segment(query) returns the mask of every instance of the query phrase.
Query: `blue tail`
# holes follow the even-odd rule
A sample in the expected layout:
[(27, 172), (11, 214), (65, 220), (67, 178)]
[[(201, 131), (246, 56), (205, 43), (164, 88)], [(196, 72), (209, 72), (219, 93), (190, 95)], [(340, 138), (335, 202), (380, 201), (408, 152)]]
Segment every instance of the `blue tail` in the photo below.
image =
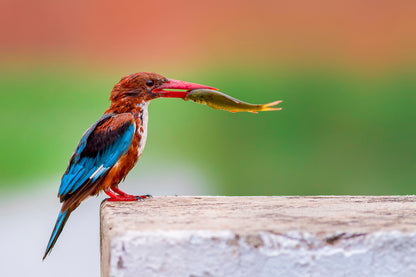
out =
[(51, 250), (56, 242), (57, 239), (62, 231), (65, 224), (71, 212), (69, 210), (63, 211), (65, 212), (60, 211), (57, 220), (50, 238), (44, 254), (43, 259), (44, 260)]

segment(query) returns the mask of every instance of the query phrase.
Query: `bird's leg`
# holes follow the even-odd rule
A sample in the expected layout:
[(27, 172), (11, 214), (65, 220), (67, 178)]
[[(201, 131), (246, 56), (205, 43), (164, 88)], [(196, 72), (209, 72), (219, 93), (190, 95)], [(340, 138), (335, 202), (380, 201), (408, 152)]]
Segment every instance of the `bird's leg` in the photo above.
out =
[(136, 199), (140, 198), (143, 199), (150, 198), (153, 196), (149, 195), (140, 195), (136, 196), (128, 194), (120, 190), (117, 185), (111, 187), (111, 190), (116, 193), (123, 197), (134, 197)]
[(117, 194), (123, 197), (132, 198), (137, 198), (136, 196), (128, 194), (120, 190), (116, 184), (114, 187), (113, 185), (110, 189)]
[(126, 197), (119, 195), (117, 195), (109, 189), (105, 189), (104, 191), (110, 198), (106, 201), (137, 201), (138, 199), (138, 198), (134, 196), (132, 197)]

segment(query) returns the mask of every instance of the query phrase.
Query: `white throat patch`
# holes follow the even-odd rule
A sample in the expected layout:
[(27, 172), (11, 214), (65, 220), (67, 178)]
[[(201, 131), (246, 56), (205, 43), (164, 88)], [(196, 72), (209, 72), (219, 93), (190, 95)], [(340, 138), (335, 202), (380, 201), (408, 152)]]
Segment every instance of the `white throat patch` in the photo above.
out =
[(139, 116), (141, 119), (141, 123), (143, 127), (143, 132), (141, 132), (141, 128), (138, 126), (136, 126), (136, 132), (141, 135), (141, 139), (138, 148), (138, 157), (140, 157), (144, 149), (146, 143), (147, 137), (147, 133), (148, 127), (147, 129), (148, 123), (148, 107), (149, 101), (145, 102), (144, 100), (139, 106), (141, 107), (141, 112)]

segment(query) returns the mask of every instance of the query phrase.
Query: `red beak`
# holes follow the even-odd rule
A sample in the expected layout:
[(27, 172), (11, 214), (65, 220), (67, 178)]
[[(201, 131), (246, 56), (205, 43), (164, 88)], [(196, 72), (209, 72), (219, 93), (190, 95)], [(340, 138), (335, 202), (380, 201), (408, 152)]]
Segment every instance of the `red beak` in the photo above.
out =
[[(153, 90), (154, 93), (158, 94), (159, 97), (181, 98), (185, 98), (189, 91), (196, 89), (207, 89), (218, 90), (218, 89), (211, 87), (203, 85), (188, 82), (177, 80), (172, 79), (168, 79), (168, 81)], [(171, 89), (186, 90), (184, 91), (167, 91), (163, 89)]]

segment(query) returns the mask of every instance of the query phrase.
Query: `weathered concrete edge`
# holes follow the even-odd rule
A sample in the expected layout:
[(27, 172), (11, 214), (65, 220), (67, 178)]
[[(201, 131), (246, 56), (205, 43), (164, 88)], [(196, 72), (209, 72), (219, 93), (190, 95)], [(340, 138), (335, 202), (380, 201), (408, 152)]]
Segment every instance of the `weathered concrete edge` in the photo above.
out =
[[(243, 236), (237, 235), (230, 231), (211, 231), (207, 230), (173, 231), (160, 230), (149, 232), (131, 232), (113, 237), (111, 243), (104, 250), (108, 253), (101, 253), (109, 258), (107, 263), (102, 264), (102, 276), (129, 276), (141, 271), (144, 276), (150, 276), (159, 270), (161, 266), (173, 265), (163, 276), (180, 276), (184, 274), (202, 276), (206, 271), (198, 272), (198, 269), (211, 268), (213, 276), (227, 276), (221, 271), (225, 269), (235, 276), (243, 276), (247, 272), (255, 270), (260, 277), (262, 272), (271, 272), (285, 276), (290, 272), (303, 273), (308, 276), (336, 276), (336, 272), (343, 273), (347, 272), (359, 274), (363, 276), (397, 276), (397, 274), (416, 274), (416, 233), (405, 233), (397, 231), (385, 232), (377, 232), (368, 234), (358, 233), (336, 233), (323, 238), (316, 234), (295, 231), (282, 234), (266, 232)], [(172, 271), (178, 260), (194, 265), (192, 272), (178, 272)], [(200, 267), (194, 266), (198, 263), (203, 263)], [(315, 272), (315, 275), (310, 275), (309, 272)], [(325, 275), (326, 272), (333, 275)], [(362, 269), (366, 270), (363, 275)]]

